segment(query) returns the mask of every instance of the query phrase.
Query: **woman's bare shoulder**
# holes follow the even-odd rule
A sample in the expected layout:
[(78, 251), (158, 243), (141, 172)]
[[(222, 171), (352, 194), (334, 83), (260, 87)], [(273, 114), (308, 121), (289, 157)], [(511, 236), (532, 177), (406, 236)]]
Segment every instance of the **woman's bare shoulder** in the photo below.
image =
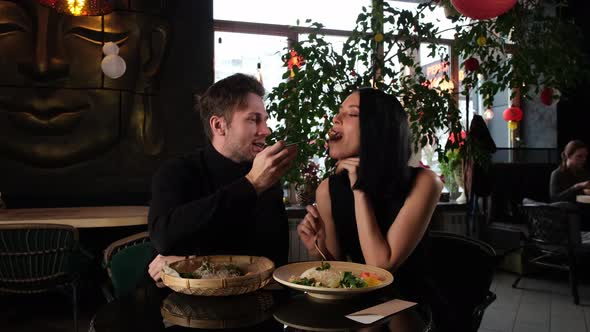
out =
[(436, 173), (431, 170), (427, 169), (419, 169), (414, 185), (414, 188), (441, 190), (442, 190), (443, 184), (440, 178)]
[(325, 178), (327, 179), (322, 180), (316, 190), (316, 200), (318, 197), (325, 198), (329, 198), (330, 194), (329, 193), (329, 178)]

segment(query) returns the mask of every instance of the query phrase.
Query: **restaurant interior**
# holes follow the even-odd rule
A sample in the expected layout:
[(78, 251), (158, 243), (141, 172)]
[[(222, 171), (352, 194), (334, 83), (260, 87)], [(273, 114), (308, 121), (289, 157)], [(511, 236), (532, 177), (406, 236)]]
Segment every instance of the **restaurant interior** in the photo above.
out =
[[(369, 0), (346, 1), (218, 0), (0, 0), (0, 318), (2, 331), (164, 331), (174, 330), (295, 331), (442, 331), (428, 306), (400, 300), (384, 284), (397, 282), (388, 271), (375, 292), (322, 292), (285, 282), (296, 264), (312, 261), (296, 230), (314, 199), (318, 183), (334, 171), (334, 164), (326, 154), (327, 134), (339, 106), (352, 87), (370, 86), (398, 96), (407, 111), (412, 135), (411, 166), (426, 168), (438, 174), (445, 184), (427, 229), (432, 255), (430, 268), (437, 277), (437, 291), (454, 300), (449, 304), (459, 312), (454, 331), (590, 331), (590, 217), (590, 182), (565, 204), (552, 194), (553, 172), (568, 160), (567, 144), (575, 139), (590, 145), (589, 117), (586, 88), (590, 82), (590, 23), (587, 17), (589, 7), (584, 0)], [(148, 273), (148, 266), (158, 253), (150, 241), (148, 222), (153, 176), (164, 162), (209, 145), (196, 101), (213, 84), (237, 72), (254, 76), (264, 87), (271, 141), (289, 136), (288, 142), (306, 142), (289, 173), (280, 181), (289, 228), (288, 264), (280, 267), (259, 258), (245, 263), (234, 257), (229, 262), (256, 267), (257, 285), (240, 284), (239, 292), (225, 279), (217, 286), (193, 286), (204, 280), (178, 277), (178, 286), (169, 280), (157, 286)], [(346, 317), (369, 310), (368, 323)], [(367, 264), (359, 273), (373, 270)]]

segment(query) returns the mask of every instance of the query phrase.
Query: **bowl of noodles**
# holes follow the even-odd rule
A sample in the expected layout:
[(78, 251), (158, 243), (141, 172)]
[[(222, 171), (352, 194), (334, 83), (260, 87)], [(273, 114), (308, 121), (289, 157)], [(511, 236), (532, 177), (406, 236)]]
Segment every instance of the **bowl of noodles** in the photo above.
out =
[(286, 286), (297, 290), (306, 292), (310, 296), (322, 299), (340, 299), (373, 291), (390, 285), (393, 281), (393, 276), (389, 271), (376, 267), (367, 265), (348, 262), (330, 261), (313, 261), (289, 264), (276, 269), (273, 274), (273, 278), (278, 282)]
[(192, 295), (205, 296), (227, 296), (245, 294), (255, 291), (267, 285), (271, 280), (274, 264), (269, 258), (256, 256), (198, 256), (179, 261), (165, 266), (162, 272), (162, 283), (176, 292)]

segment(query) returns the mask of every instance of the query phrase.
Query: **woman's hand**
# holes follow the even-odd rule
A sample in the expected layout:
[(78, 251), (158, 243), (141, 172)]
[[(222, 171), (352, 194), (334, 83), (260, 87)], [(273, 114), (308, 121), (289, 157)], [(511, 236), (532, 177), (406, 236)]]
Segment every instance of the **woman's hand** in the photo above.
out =
[(301, 240), (310, 253), (314, 253), (318, 250), (315, 247), (315, 241), (317, 237), (318, 242), (322, 244), (325, 243), (325, 239), (326, 237), (324, 224), (317, 209), (316, 205), (309, 205), (305, 208), (307, 209), (307, 213), (302, 221), (298, 224), (297, 229), (298, 235)]
[(590, 181), (583, 181), (585, 182), (580, 182), (576, 184), (575, 183), (575, 188), (579, 190), (582, 189), (590, 189)]
[(344, 170), (347, 170), (351, 188), (355, 188), (354, 187), (357, 181), (357, 171), (361, 160), (357, 157), (352, 158), (347, 158), (340, 160), (336, 163), (336, 173), (338, 174)]

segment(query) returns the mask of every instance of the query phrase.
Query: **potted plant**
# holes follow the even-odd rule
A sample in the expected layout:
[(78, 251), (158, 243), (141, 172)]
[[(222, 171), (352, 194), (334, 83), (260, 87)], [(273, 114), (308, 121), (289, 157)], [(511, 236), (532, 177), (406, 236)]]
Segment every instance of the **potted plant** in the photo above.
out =
[[(431, 57), (438, 57), (444, 66), (449, 65), (449, 57), (437, 43), (441, 31), (431, 23), (420, 20), (427, 11), (433, 11), (439, 2), (421, 3), (415, 12), (393, 8), (387, 1), (373, 0), (373, 6), (363, 8), (357, 19), (355, 28), (340, 53), (322, 34), (322, 24), (307, 21), (314, 30), (307, 39), (294, 43), (283, 55), (286, 69), (283, 82), (269, 93), (267, 101), (269, 114), (279, 120), (279, 126), (273, 134), (276, 139), (288, 136), (291, 140), (307, 142), (300, 147), (296, 165), (287, 176), (286, 180), (292, 183), (303, 183), (302, 168), (311, 161), (325, 157), (326, 133), (342, 99), (355, 89), (364, 86), (372, 86), (397, 96), (407, 110), (411, 125), (413, 143), (415, 150), (430, 143), (437, 150), (439, 160), (449, 162), (445, 151), (457, 148), (462, 155), (474, 153), (466, 146), (477, 146), (476, 141), (460, 146), (461, 140), (440, 145), (438, 138), (453, 134), (458, 136), (462, 129), (456, 98), (458, 89), (446, 89), (449, 85), (457, 87), (460, 82), (450, 82), (448, 75), (444, 73), (440, 84), (436, 86), (426, 78), (421, 66), (412, 55), (418, 52), (422, 43), (427, 43)], [(588, 78), (587, 57), (581, 48), (581, 33), (563, 13), (568, 1), (554, 0), (559, 5), (552, 15), (544, 3), (533, 0), (524, 0), (506, 13), (494, 19), (472, 20), (462, 16), (453, 17), (456, 33), (452, 51), (464, 60), (465, 76), (462, 82), (464, 95), (474, 89), (484, 96), (484, 105), (492, 105), (494, 96), (501, 90), (512, 88), (515, 95), (518, 89), (523, 97), (529, 97), (532, 91), (537, 91), (542, 87), (569, 88)], [(320, 172), (324, 173), (332, 166), (327, 158)], [(489, 158), (474, 158), (479, 162), (489, 162)]]
[[(283, 81), (269, 93), (267, 100), (269, 115), (279, 120), (279, 125), (272, 135), (277, 139), (288, 136), (290, 140), (304, 141), (299, 150), (296, 165), (287, 176), (286, 181), (293, 183), (303, 183), (303, 174), (300, 170), (312, 160), (319, 160), (326, 156), (326, 134), (342, 100), (356, 88), (371, 86), (397, 96), (407, 110), (413, 133), (413, 142), (416, 149), (430, 142), (442, 153), (443, 149), (437, 144), (439, 132), (457, 132), (461, 130), (459, 111), (454, 98), (455, 90), (444, 89), (443, 85), (432, 86), (422, 71), (422, 67), (411, 54), (419, 51), (420, 44), (426, 41), (433, 41), (429, 45), (431, 56), (438, 56), (441, 62), (448, 65), (449, 58), (436, 43), (438, 30), (433, 24), (421, 22), (420, 17), (425, 10), (432, 10), (433, 4), (421, 4), (416, 12), (396, 9), (385, 2), (376, 2), (377, 6), (369, 8), (363, 7), (356, 26), (340, 53), (322, 34), (323, 26), (319, 23), (309, 24), (314, 30), (307, 39), (293, 44), (290, 49), (286, 49), (283, 58), (286, 68)], [(326, 159), (320, 171), (323, 175), (331, 166), (331, 160)], [(445, 72), (441, 82), (449, 82), (451, 78)]]
[(460, 204), (465, 203), (467, 197), (459, 190), (463, 188), (463, 181), (462, 160), (459, 149), (450, 149), (445, 154), (446, 158), (440, 162), (440, 170), (444, 180), (444, 184), (449, 193), (450, 199), (455, 201)]
[(321, 180), (319, 173), (320, 169), (318, 164), (312, 161), (311, 161), (302, 169), (303, 182), (299, 184), (295, 184), (296, 196), (298, 204), (304, 206), (315, 202), (315, 192)]

